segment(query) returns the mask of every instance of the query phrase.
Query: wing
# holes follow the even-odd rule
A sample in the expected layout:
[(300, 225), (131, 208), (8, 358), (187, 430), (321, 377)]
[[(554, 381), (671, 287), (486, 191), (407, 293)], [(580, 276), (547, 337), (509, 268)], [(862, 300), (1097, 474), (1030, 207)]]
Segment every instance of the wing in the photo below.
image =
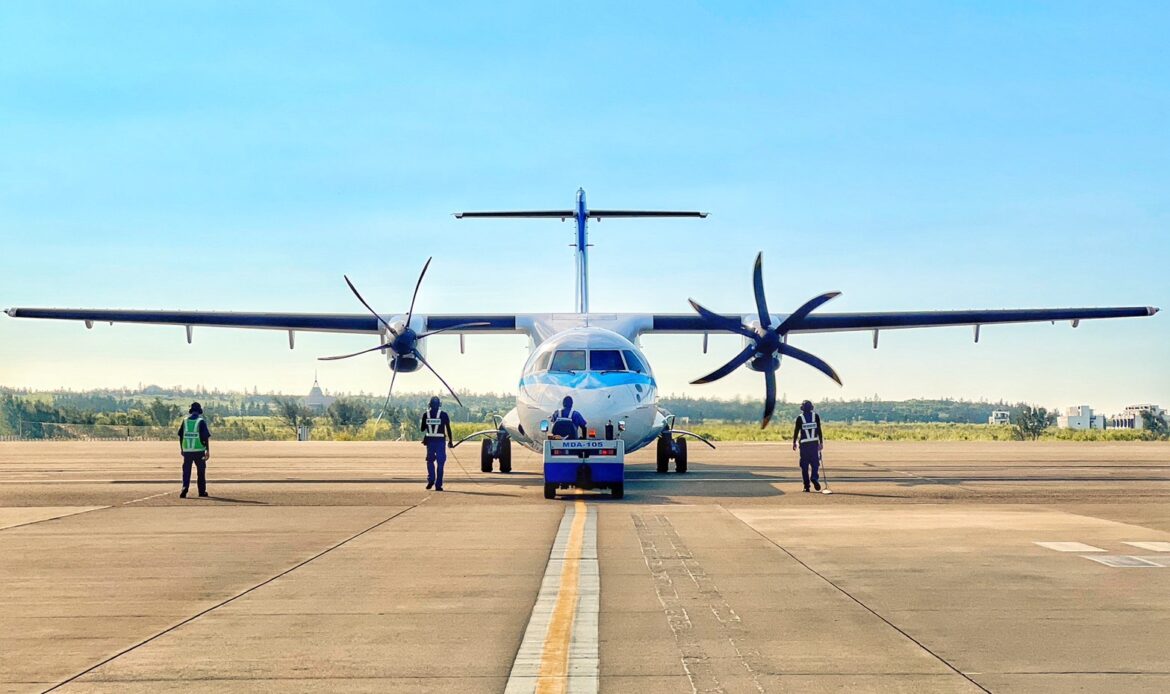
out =
[[(380, 333), (378, 321), (372, 314), (274, 313), (137, 310), (32, 308), (11, 308), (4, 311), (9, 317), (82, 321), (89, 327), (98, 322), (236, 328), (343, 333), (376, 334)], [(422, 319), (426, 330), (436, 330), (473, 322), (487, 324), (463, 328), (458, 332), (497, 333), (526, 332), (517, 326), (517, 316), (513, 314), (415, 314)]]
[(693, 211), (651, 210), (597, 210), (589, 209), (588, 216), (596, 219), (613, 218), (706, 218), (709, 214), (705, 212)]
[[(1152, 316), (1159, 311), (1157, 307), (1129, 307), (931, 311), (909, 312), (831, 313), (811, 314), (796, 321), (789, 333), (829, 332), (976, 325), (1041, 322), (1070, 321), (1075, 324), (1082, 320)], [(710, 333), (712, 329), (697, 314), (652, 314), (649, 325), (641, 328), (638, 333)], [(732, 320), (759, 320), (752, 314), (726, 314)], [(773, 326), (787, 318), (787, 314), (772, 314)]]
[(573, 218), (576, 214), (576, 210), (547, 210), (543, 211), (473, 211), (454, 213), (456, 219), (471, 218), (559, 218), (563, 220), (569, 218)]

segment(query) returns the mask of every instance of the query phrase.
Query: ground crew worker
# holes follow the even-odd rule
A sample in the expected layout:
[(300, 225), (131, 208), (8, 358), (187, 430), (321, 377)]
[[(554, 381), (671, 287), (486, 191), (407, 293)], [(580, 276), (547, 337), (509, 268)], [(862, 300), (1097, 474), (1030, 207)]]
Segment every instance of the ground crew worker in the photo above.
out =
[(567, 395), (563, 400), (561, 409), (554, 411), (551, 417), (553, 424), (551, 428), (551, 433), (558, 438), (567, 439), (587, 438), (587, 422), (581, 414), (573, 409), (573, 399)]
[(819, 470), (824, 439), (820, 416), (814, 410), (813, 404), (806, 399), (800, 406), (801, 414), (796, 417), (793, 438), (793, 451), (799, 449), (799, 463), (802, 475), (804, 492), (810, 492), (810, 481), (817, 491), (822, 490), (819, 481)]
[(446, 447), (454, 447), (453, 436), (449, 416), (441, 410), (441, 401), (437, 396), (431, 398), (429, 402), (429, 409), (423, 412), (420, 424), (420, 429), (423, 433), (423, 442), (426, 447), (426, 459), (428, 475), (426, 489), (435, 488), (436, 491), (443, 491), (443, 471), (447, 456), (444, 440), (446, 438)]
[(187, 498), (190, 481), (192, 464), (196, 465), (198, 493), (199, 497), (207, 497), (206, 480), (206, 463), (210, 456), (209, 451), (210, 432), (200, 403), (194, 401), (189, 408), (189, 417), (182, 422), (178, 432), (183, 457), (181, 498)]

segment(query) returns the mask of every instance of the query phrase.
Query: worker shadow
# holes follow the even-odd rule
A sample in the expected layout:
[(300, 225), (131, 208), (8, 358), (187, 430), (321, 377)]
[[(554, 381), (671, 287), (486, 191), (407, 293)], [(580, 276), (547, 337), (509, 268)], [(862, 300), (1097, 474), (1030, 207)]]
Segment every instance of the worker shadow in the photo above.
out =
[(253, 500), (239, 499), (227, 497), (216, 496), (212, 495), (207, 497), (197, 497), (200, 499), (205, 499), (209, 501), (214, 501), (226, 503), (250, 505), (269, 505), (268, 502)]

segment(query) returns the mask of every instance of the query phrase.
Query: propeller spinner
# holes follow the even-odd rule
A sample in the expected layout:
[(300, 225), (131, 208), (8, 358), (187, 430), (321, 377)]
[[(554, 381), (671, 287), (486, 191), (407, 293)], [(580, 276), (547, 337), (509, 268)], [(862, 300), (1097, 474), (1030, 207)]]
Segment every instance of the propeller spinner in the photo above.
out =
[[(346, 284), (362, 305), (377, 319), (384, 329), (389, 341), (375, 347), (348, 354), (318, 358), (321, 360), (340, 360), (372, 352), (389, 349), (398, 357), (406, 357), (416, 360), (432, 372), (447, 389), (458, 403), (462, 405), (458, 395), (454, 390), (425, 359), (419, 348), (419, 343), (424, 339), (435, 334), (467, 328), (487, 326), (488, 322), (469, 322), (420, 333), (414, 330), (411, 325), (416, 300), (423, 279), (433, 258), (428, 258), (420, 274), (413, 293), (409, 309), (404, 322), (388, 323), (362, 296), (348, 276), (344, 276)], [(379, 418), (384, 414), (392, 396), (394, 384), (399, 371), (397, 358), (391, 362), (392, 376), (385, 403)]]
[(774, 412), (776, 400), (776, 371), (779, 367), (780, 355), (786, 355), (814, 367), (842, 386), (842, 381), (832, 367), (818, 357), (788, 344), (787, 333), (814, 310), (841, 294), (829, 291), (806, 302), (776, 326), (772, 328), (763, 285), (761, 252), (756, 257), (753, 273), (753, 287), (759, 319), (759, 325), (749, 327), (739, 319), (712, 312), (689, 298), (689, 303), (712, 329), (736, 333), (748, 339), (750, 343), (727, 363), (709, 374), (693, 381), (692, 384), (705, 384), (723, 378), (744, 364), (750, 364), (750, 368), (765, 373), (765, 405), (761, 428), (766, 428)]

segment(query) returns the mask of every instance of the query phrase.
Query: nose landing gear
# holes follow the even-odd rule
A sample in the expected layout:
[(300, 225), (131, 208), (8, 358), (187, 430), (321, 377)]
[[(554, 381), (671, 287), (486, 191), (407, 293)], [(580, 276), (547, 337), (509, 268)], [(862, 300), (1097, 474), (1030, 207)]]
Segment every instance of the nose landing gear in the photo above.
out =
[(658, 436), (656, 452), (656, 473), (669, 473), (669, 463), (672, 458), (675, 462), (675, 472), (681, 474), (686, 473), (688, 464), (687, 441), (682, 435), (672, 440), (669, 430)]
[(512, 472), (511, 449), (511, 440), (506, 430), (500, 426), (494, 438), (483, 438), (481, 445), (480, 459), (482, 472), (489, 473), (493, 471), (493, 461), (498, 460), (500, 473), (508, 473)]

